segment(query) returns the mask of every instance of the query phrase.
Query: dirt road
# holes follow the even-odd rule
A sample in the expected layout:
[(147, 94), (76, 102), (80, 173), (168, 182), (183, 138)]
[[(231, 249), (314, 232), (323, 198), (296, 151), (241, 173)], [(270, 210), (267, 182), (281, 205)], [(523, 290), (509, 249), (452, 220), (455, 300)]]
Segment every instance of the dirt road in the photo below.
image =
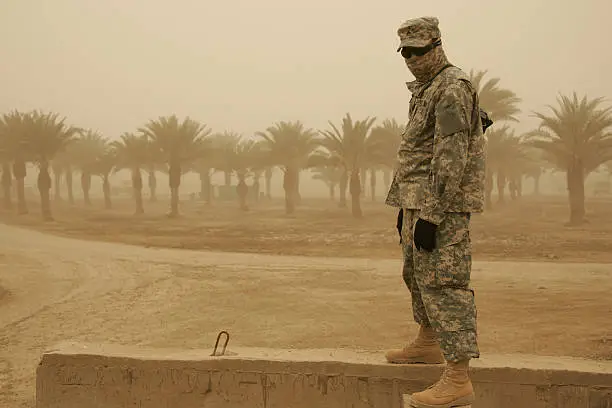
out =
[[(402, 283), (397, 260), (286, 257), (146, 248), (62, 238), (0, 224), (0, 286), (5, 289), (0, 291), (0, 407), (34, 407), (34, 373), (41, 352), (61, 340), (97, 341), (154, 346), (211, 348), (218, 330), (229, 330), (233, 345), (290, 348), (344, 347), (377, 350), (399, 345), (414, 332), (407, 293)], [(481, 346), (483, 353), (503, 352), (612, 358), (612, 328), (609, 323), (612, 312), (612, 265), (594, 264), (479, 263), (474, 264), (474, 282), (479, 310)]]

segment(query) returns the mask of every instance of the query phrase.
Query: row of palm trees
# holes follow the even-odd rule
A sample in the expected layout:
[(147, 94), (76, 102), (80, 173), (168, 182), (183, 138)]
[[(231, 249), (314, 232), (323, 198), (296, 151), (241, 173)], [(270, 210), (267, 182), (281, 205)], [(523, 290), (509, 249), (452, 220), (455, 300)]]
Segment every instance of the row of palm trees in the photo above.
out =
[(548, 112), (533, 112), (532, 116), (538, 119), (540, 123), (536, 129), (518, 136), (511, 127), (512, 122), (518, 122), (517, 115), (520, 111), (518, 105), (521, 101), (512, 91), (499, 87), (499, 78), (484, 80), (487, 71), (470, 72), (472, 82), (478, 91), (481, 105), (496, 123), (487, 133), (487, 156), (486, 199), (487, 207), (491, 208), (491, 192), (496, 184), (498, 201), (503, 202), (505, 198), (504, 192), (508, 189), (512, 198), (521, 197), (523, 178), (533, 178), (537, 194), (541, 175), (546, 171), (559, 171), (565, 173), (570, 209), (569, 224), (574, 225), (585, 222), (585, 179), (592, 173), (606, 164), (611, 168), (612, 156), (612, 107), (604, 106), (605, 100), (600, 97), (591, 99), (586, 96), (579, 98), (575, 92), (570, 95), (559, 95), (556, 100), (556, 105), (547, 105)]
[[(492, 184), (492, 177), (495, 173), (499, 201), (504, 199), (504, 186), (508, 186), (512, 197), (520, 196), (522, 179), (530, 177), (535, 180), (536, 192), (539, 179), (544, 171), (559, 171), (565, 173), (570, 212), (568, 224), (575, 225), (585, 222), (585, 180), (589, 175), (607, 164), (609, 169), (612, 161), (612, 107), (604, 106), (604, 98), (589, 99), (585, 96), (580, 98), (574, 93), (570, 95), (559, 95), (556, 106), (550, 105), (548, 113), (534, 112), (533, 114), (540, 122), (539, 127), (518, 137), (507, 124), (495, 128), (488, 134), (489, 154), (497, 159), (489, 163), (488, 186)], [(487, 194), (490, 203), (490, 187)]]
[[(252, 189), (258, 197), (261, 177), (265, 175), (266, 195), (270, 195), (270, 180), (274, 167), (282, 170), (286, 213), (293, 213), (300, 200), (299, 187), (300, 173), (308, 168), (314, 171), (314, 178), (327, 183), (332, 197), (339, 192), (339, 206), (346, 207), (349, 193), (352, 212), (355, 217), (362, 217), (361, 201), (368, 176), (373, 199), (377, 182), (376, 175), (382, 172), (384, 184), (388, 188), (402, 131), (398, 122), (390, 118), (377, 124), (377, 119), (368, 117), (356, 121), (347, 113), (339, 125), (329, 122), (329, 129), (317, 130), (305, 127), (301, 122), (278, 122), (251, 137), (245, 138), (233, 132), (214, 133), (204, 124), (190, 118), (179, 119), (176, 115), (161, 117), (113, 141), (94, 131), (69, 126), (64, 118), (52, 113), (14, 111), (2, 116), (0, 123), (0, 158), (5, 207), (12, 208), (11, 187), (16, 183), (18, 213), (27, 212), (24, 190), (27, 163), (34, 163), (39, 169), (37, 184), (43, 217), (51, 220), (51, 168), (55, 181), (55, 198), (61, 198), (60, 181), (63, 177), (68, 187), (68, 199), (73, 202), (72, 179), (74, 172), (80, 172), (84, 201), (88, 204), (92, 176), (100, 176), (107, 208), (111, 206), (109, 177), (113, 172), (124, 169), (131, 171), (133, 193), (137, 213), (143, 213), (143, 173), (147, 173), (150, 200), (156, 200), (156, 171), (168, 173), (171, 200), (169, 216), (179, 215), (179, 191), (182, 175), (190, 171), (200, 175), (202, 199), (211, 201), (211, 177), (214, 171), (223, 172), (228, 186), (233, 175), (238, 179), (237, 192), (241, 208), (246, 209), (247, 191)], [(520, 99), (511, 91), (499, 86), (499, 78), (485, 80), (486, 71), (471, 73), (472, 81), (478, 90), (481, 105), (496, 123), (487, 132), (487, 207), (491, 207), (492, 191), (496, 185), (498, 201), (503, 202), (507, 190), (513, 199), (521, 196), (523, 179), (531, 177), (538, 183), (540, 175), (549, 168), (566, 172), (570, 201), (570, 221), (577, 224), (584, 220), (584, 178), (612, 157), (612, 111), (603, 106), (603, 99), (560, 95), (550, 114), (534, 113), (541, 125), (528, 134), (516, 135), (510, 125), (518, 120)]]
[[(211, 177), (215, 170), (225, 173), (226, 185), (230, 185), (232, 176), (238, 179), (237, 190), (241, 208), (245, 209), (248, 188), (256, 189), (255, 196), (259, 195), (259, 180), (264, 175), (266, 180), (266, 195), (270, 195), (270, 180), (274, 166), (281, 168), (284, 174), (285, 205), (287, 213), (292, 213), (299, 202), (299, 176), (303, 170), (316, 167), (343, 169), (346, 176), (340, 176), (341, 197), (345, 197), (346, 183), (343, 179), (359, 180), (359, 175), (352, 169), (359, 169), (363, 166), (386, 166), (393, 161), (392, 150), (399, 140), (399, 127), (395, 121), (386, 121), (376, 129), (372, 129), (374, 118), (354, 122), (348, 114), (344, 120), (341, 131), (332, 126), (333, 132), (318, 132), (307, 128), (300, 122), (278, 122), (249, 139), (232, 132), (214, 134), (203, 124), (190, 118), (180, 119), (174, 115), (151, 120), (135, 132), (122, 134), (118, 140), (112, 141), (96, 132), (67, 125), (66, 119), (51, 113), (15, 111), (4, 115), (0, 121), (0, 157), (5, 209), (13, 208), (11, 192), (16, 183), (18, 214), (28, 213), (25, 192), (26, 163), (31, 163), (39, 167), (37, 186), (40, 196), (41, 212), (45, 220), (52, 219), (50, 194), (51, 186), (55, 184), (55, 198), (62, 199), (61, 180), (66, 182), (69, 201), (74, 202), (73, 187), (73, 174), (78, 171), (85, 204), (91, 205), (90, 192), (92, 177), (97, 176), (101, 178), (106, 207), (111, 208), (110, 174), (125, 169), (131, 172), (133, 195), (137, 214), (143, 213), (143, 173), (147, 173), (151, 201), (156, 199), (156, 171), (165, 172), (168, 176), (170, 192), (170, 217), (179, 215), (179, 191), (182, 175), (191, 171), (199, 174), (202, 186), (201, 197), (209, 202), (212, 198)], [(359, 192), (352, 188), (354, 213), (360, 217)], [(354, 154), (367, 150), (366, 141), (378, 154)], [(253, 185), (247, 187), (247, 178), (253, 178)], [(51, 171), (56, 181), (51, 183)]]

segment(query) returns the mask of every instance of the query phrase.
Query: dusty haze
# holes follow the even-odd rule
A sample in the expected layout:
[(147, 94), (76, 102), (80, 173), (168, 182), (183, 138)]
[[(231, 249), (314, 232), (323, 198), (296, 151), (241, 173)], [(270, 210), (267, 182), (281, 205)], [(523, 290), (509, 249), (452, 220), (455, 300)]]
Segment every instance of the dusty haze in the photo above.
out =
[(582, 2), (530, 0), (500, 2), (488, 0), (420, 2), (395, 0), (381, 2), (341, 0), (300, 2), (276, 0), (218, 2), (190, 0), (161, 1), (157, 0), (4, 0), (0, 17), (0, 45), (2, 49), (0, 111), (37, 108), (59, 112), (81, 127), (92, 127), (113, 138), (163, 114), (189, 115), (209, 125), (214, 130), (232, 129), (248, 135), (278, 120), (302, 120), (308, 127), (325, 128), (329, 119), (337, 121), (348, 111), (356, 118), (372, 115), (404, 121), (409, 94), (402, 83), (410, 77), (396, 51), (396, 27), (405, 19), (422, 15), (438, 15), (447, 52), (452, 62), (464, 69), (488, 69), (491, 76), (501, 76), (503, 86), (513, 90), (523, 99), (520, 131), (536, 124), (526, 116), (531, 111), (553, 102), (558, 92), (587, 93), (590, 97), (610, 95), (612, 88), (607, 72), (612, 71), (611, 58), (604, 41), (612, 37), (612, 28), (608, 20), (612, 6), (604, 0), (587, 0)]
[[(248, 210), (233, 197), (205, 196), (199, 175), (192, 171), (181, 178), (180, 216), (166, 217), (170, 202), (167, 176), (158, 170), (156, 191), (144, 179), (144, 208), (128, 171), (110, 177), (110, 193), (95, 175), (88, 203), (80, 182), (83, 171), (74, 152), (68, 170), (55, 172), (49, 202), (54, 217), (43, 218), (43, 196), (36, 188), (39, 171), (30, 162), (22, 199), (0, 204), (0, 407), (31, 408), (35, 406), (35, 371), (42, 352), (65, 340), (158, 347), (211, 348), (220, 329), (232, 333), (230, 346), (365, 349), (381, 353), (407, 343), (417, 331), (410, 308), (410, 296), (402, 279), (395, 210), (383, 205), (386, 189), (380, 173), (374, 189), (369, 177), (359, 203), (364, 217), (352, 217), (352, 201), (342, 209), (338, 192), (332, 201), (325, 185), (302, 172), (299, 188), (303, 196), (294, 214), (287, 214), (281, 172), (274, 172), (270, 197), (248, 196)], [(422, 15), (438, 16), (448, 57), (465, 71), (489, 69), (487, 78), (501, 77), (500, 87), (510, 89), (523, 99), (519, 123), (511, 125), (520, 133), (538, 125), (528, 114), (554, 103), (559, 92), (608, 98), (612, 90), (610, 1), (415, 1), (285, 0), (232, 1), (180, 0), (0, 0), (0, 82), (0, 113), (40, 109), (66, 115), (75, 126), (95, 129), (113, 140), (155, 118), (175, 114), (200, 120), (217, 133), (229, 129), (249, 136), (279, 121), (300, 121), (314, 130), (326, 128), (328, 119), (338, 124), (348, 111), (355, 120), (371, 116), (405, 122), (410, 95), (403, 82), (412, 79), (397, 51), (396, 29), (403, 20)], [(493, 192), (492, 208), (473, 218), (473, 286), (477, 294), (479, 342), (484, 356), (509, 353), (563, 356), (612, 361), (612, 222), (611, 172), (593, 173), (586, 182), (586, 220), (570, 225), (565, 172), (545, 173), (539, 191), (532, 179), (524, 181), (523, 196)], [(218, 188), (225, 180), (219, 171), (211, 179)], [(68, 175), (72, 176), (74, 196), (68, 194)], [(18, 214), (26, 203), (30, 212)]]

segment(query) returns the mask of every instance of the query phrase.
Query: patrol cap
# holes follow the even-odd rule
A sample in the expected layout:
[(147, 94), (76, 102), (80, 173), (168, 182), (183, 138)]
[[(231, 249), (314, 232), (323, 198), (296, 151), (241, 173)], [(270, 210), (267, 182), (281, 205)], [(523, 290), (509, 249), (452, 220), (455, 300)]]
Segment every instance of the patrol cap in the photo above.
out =
[(438, 26), (439, 20), (435, 17), (422, 17), (418, 18), (410, 19), (401, 24), (397, 32), (401, 42), (398, 51), (399, 51), (404, 47), (424, 47), (431, 44), (432, 40), (440, 38), (441, 34)]

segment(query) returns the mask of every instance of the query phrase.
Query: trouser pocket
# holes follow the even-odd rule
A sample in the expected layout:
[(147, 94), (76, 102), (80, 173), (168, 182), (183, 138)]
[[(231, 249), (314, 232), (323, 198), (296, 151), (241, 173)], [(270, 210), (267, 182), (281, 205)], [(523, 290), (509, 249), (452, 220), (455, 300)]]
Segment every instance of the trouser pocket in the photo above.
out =
[(432, 252), (414, 249), (415, 267), (415, 274), (420, 285), (427, 287), (447, 288), (448, 287), (465, 288), (469, 286), (471, 271), (471, 243), (469, 233), (469, 215), (455, 213), (447, 215), (438, 228), (436, 234), (436, 247)]

